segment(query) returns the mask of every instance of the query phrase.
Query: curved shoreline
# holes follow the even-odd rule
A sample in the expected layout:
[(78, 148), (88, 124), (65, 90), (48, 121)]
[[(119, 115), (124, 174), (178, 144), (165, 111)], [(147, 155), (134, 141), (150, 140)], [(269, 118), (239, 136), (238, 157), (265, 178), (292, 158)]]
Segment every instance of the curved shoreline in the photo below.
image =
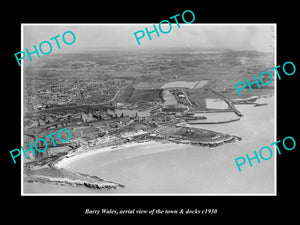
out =
[(67, 165), (68, 165), (74, 161), (75, 161), (91, 156), (95, 154), (108, 152), (117, 151), (124, 148), (132, 147), (149, 144), (154, 143), (158, 143), (154, 141), (148, 141), (146, 142), (133, 142), (127, 143), (120, 145), (114, 146), (114, 145), (101, 148), (100, 146), (99, 148), (90, 150), (88, 149), (85, 151), (78, 152), (76, 155), (76, 153), (68, 154), (59, 158), (53, 162), (52, 161), (52, 166), (54, 166), (58, 168), (66, 169)]
[[(112, 181), (108, 181), (104, 180), (99, 177), (89, 174), (84, 174), (77, 170), (68, 169), (68, 165), (72, 163), (76, 163), (75, 161), (90, 157), (96, 154), (101, 153), (124, 150), (125, 151), (132, 147), (146, 145), (153, 143), (171, 143), (185, 145), (191, 145), (207, 147), (216, 147), (228, 143), (241, 140), (238, 136), (228, 134), (225, 136), (217, 140), (199, 140), (169, 139), (165, 137), (154, 139), (150, 136), (141, 142), (138, 141), (119, 144), (109, 143), (110, 146), (98, 146), (89, 147), (86, 149), (81, 149), (80, 147), (76, 150), (66, 152), (52, 155), (47, 158), (26, 163), (25, 166), (29, 173), (25, 172), (25, 181), (31, 183), (36, 182), (41, 183), (61, 185), (66, 185), (72, 187), (86, 187), (84, 188), (103, 190), (115, 189), (126, 186)], [(148, 149), (146, 154), (158, 152), (157, 151), (154, 146), (150, 152)], [(63, 176), (57, 176), (57, 172), (63, 174)], [(226, 131), (222, 134), (228, 133)], [(46, 169), (48, 172), (44, 173)], [(145, 152), (141, 153), (145, 155)]]
[(93, 146), (93, 147), (86, 149), (82, 149), (78, 148), (77, 151), (71, 150), (73, 151), (53, 155), (39, 161), (33, 161), (25, 164), (26, 169), (25, 174), (25, 181), (29, 183), (33, 183), (35, 182), (52, 184), (75, 187), (85, 187), (91, 189), (105, 190), (114, 189), (122, 187), (125, 187), (125, 185), (110, 181), (104, 180), (97, 176), (83, 173), (79, 170), (75, 170), (68, 167), (71, 164), (88, 157), (101, 153), (132, 149), (131, 148), (149, 145), (152, 147), (144, 151), (138, 152), (138, 155), (153, 154), (163, 151), (167, 151), (178, 149), (175, 147), (165, 149), (153, 147), (156, 144), (167, 144), (165, 143), (180, 145), (190, 145), (206, 147), (216, 147), (224, 144), (241, 140), (241, 138), (233, 135), (227, 135), (217, 140), (197, 140), (157, 139), (149, 139), (142, 141), (133, 141), (122, 144), (113, 145), (102, 147)]

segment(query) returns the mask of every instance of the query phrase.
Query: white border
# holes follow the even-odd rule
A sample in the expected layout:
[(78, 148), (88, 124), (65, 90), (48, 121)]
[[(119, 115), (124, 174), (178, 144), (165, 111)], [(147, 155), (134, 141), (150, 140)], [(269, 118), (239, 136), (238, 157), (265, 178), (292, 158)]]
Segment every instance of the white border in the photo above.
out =
[[(277, 196), (277, 154), (274, 154), (274, 193), (260, 194), (262, 193), (257, 194), (253, 193), (246, 194), (246, 193), (241, 194), (241, 193), (236, 194), (230, 193), (220, 193), (190, 194), (192, 193), (184, 194), (171, 194), (163, 193), (165, 194), (143, 193), (134, 194), (132, 193), (127, 194), (113, 193), (105, 193), (93, 194), (87, 193), (71, 194), (49, 193), (42, 194), (40, 193), (24, 193), (23, 174), (24, 170), (23, 169), (23, 156), (21, 156), (21, 196)], [(23, 42), (24, 37), (23, 32), (24, 32), (23, 28), (25, 25), (32, 26), (97, 26), (116, 26), (137, 25), (141, 26), (150, 25), (154, 25), (147, 23), (130, 23), (126, 24), (110, 23), (93, 24), (89, 23), (49, 23), (21, 23), (21, 52), (24, 48)], [(274, 43), (274, 66), (277, 66), (277, 23), (217, 23), (194, 23), (192, 24), (179, 24), (182, 26), (200, 25), (201, 26), (260, 26), (273, 25), (275, 38)], [(24, 108), (23, 89), (24, 82), (23, 75), (23, 61), (21, 64), (21, 143), (23, 147), (23, 135), (23, 106)], [(274, 135), (275, 139), (274, 142), (276, 142), (277, 138), (276, 132), (277, 128), (277, 79), (275, 79), (274, 98), (274, 111), (275, 109), (274, 118), (275, 121), (274, 126)], [(277, 152), (275, 147), (274, 145), (274, 152)], [(274, 77), (276, 77), (275, 70), (274, 72)]]
[[(275, 139), (274, 142), (278, 141), (277, 140), (277, 78), (275, 70), (274, 73), (275, 82), (274, 97), (274, 115), (275, 119), (274, 124), (274, 135)], [(276, 154), (274, 154), (274, 191), (274, 195), (277, 196), (277, 150), (275, 146), (274, 147), (274, 152), (276, 152)], [(277, 64), (277, 24), (274, 24), (274, 33), (275, 37), (274, 44), (274, 65), (276, 68)]]
[[(23, 137), (24, 132), (23, 128), (24, 128), (23, 116), (24, 98), (23, 91), (24, 93), (23, 85), (24, 87), (23, 69), (24, 68), (23, 66), (24, 60), (21, 64), (21, 145), (24, 146), (24, 141)], [(23, 162), (24, 161), (23, 158), (24, 157), (21, 153), (21, 194), (22, 196), (27, 194), (24, 194), (24, 187), (23, 183), (24, 179), (23, 178), (24, 169)], [(21, 50), (25, 49), (24, 48), (23, 43), (24, 38), (23, 31), (23, 24), (21, 24)], [(20, 150), (21, 152), (21, 149)]]

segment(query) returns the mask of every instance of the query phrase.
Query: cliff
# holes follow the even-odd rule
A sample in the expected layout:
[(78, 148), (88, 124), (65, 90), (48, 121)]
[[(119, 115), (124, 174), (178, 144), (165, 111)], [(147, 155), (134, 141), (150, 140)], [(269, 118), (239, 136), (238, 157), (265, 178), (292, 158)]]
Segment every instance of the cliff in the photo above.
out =
[(56, 167), (54, 161), (62, 157), (60, 153), (60, 157), (48, 157), (48, 159), (44, 159), (42, 164), (40, 161), (35, 162), (31, 162), (25, 165), (24, 170), (24, 181), (30, 183), (38, 182), (39, 183), (47, 183), (59, 185), (77, 187), (83, 187), (93, 189), (97, 189), (101, 190), (108, 189), (114, 189), (124, 187), (124, 185), (120, 184), (114, 182), (106, 181), (96, 176), (92, 175), (75, 172), (68, 170)]

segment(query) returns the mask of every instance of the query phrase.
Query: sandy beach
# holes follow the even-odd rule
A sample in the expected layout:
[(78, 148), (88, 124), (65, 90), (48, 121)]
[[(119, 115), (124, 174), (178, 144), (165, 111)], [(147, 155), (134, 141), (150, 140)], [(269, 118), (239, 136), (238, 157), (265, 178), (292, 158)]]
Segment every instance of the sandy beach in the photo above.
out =
[(68, 169), (69, 168), (69, 164), (72, 164), (89, 157), (91, 157), (96, 154), (108, 152), (124, 150), (136, 147), (136, 146), (143, 147), (143, 146), (156, 143), (157, 142), (152, 141), (148, 141), (148, 142), (139, 143), (135, 142), (127, 143), (121, 145), (115, 146), (110, 146), (102, 148), (95, 149), (91, 150), (81, 151), (78, 153), (67, 155), (67, 157), (64, 157), (60, 159), (54, 164), (56, 167)]
[[(240, 173), (235, 164), (234, 159), (238, 157), (253, 154), (253, 150), (258, 150), (263, 146), (267, 146), (275, 140), (274, 123), (274, 97), (261, 98), (256, 102), (269, 104), (261, 107), (253, 107), (253, 105), (239, 105), (235, 106), (245, 115), (238, 121), (225, 124), (190, 125), (197, 127), (213, 130), (243, 137), (241, 141), (227, 144), (213, 148), (173, 143), (163, 143), (152, 141), (141, 143), (130, 143), (81, 152), (70, 157), (64, 158), (56, 162), (55, 166), (73, 171), (95, 175), (104, 179), (125, 185), (125, 187), (111, 190), (91, 191), (78, 189), (78, 193), (105, 194), (216, 194), (254, 194), (273, 195), (275, 191), (275, 176), (274, 157), (270, 160), (262, 162), (251, 167), (245, 164)], [(72, 187), (64, 187), (64, 193), (76, 193)], [(57, 189), (50, 187), (56, 193), (63, 188)]]
[(107, 193), (146, 193), (203, 194), (270, 194), (274, 193), (274, 158), (256, 165), (252, 168), (248, 165), (244, 167), (242, 172), (238, 171), (234, 162), (235, 158), (251, 153), (263, 146), (269, 145), (274, 139), (274, 97), (270, 98), (260, 98), (258, 102), (263, 103), (268, 103), (268, 105), (260, 107), (253, 107), (253, 105), (236, 105), (245, 115), (240, 121), (226, 124), (210, 125), (192, 125), (194, 126), (223, 132), (240, 136), (244, 139), (239, 142), (227, 144), (217, 147), (212, 148), (197, 146), (169, 143), (164, 144), (159, 142), (131, 143), (115, 148), (109, 147), (91, 151), (61, 160), (56, 166), (72, 170), (96, 175), (104, 179), (114, 181), (125, 185), (125, 188), (102, 192)]

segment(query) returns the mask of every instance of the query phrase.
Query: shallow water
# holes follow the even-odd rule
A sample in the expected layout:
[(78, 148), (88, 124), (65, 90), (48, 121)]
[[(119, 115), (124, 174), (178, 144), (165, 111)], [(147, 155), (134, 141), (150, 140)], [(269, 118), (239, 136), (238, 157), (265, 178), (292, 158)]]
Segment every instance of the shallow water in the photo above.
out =
[[(73, 170), (98, 176), (106, 180), (113, 181), (124, 185), (127, 187), (114, 190), (106, 191), (97, 191), (78, 189), (78, 193), (89, 193), (112, 194), (116, 193), (131, 194), (274, 194), (275, 183), (274, 178), (274, 157), (267, 161), (261, 160), (260, 164), (255, 160), (252, 161), (254, 167), (250, 167), (248, 163), (242, 166), (242, 172), (238, 171), (234, 159), (249, 154), (250, 157), (254, 156), (253, 151), (258, 150), (263, 146), (267, 146), (274, 141), (274, 97), (257, 100), (261, 103), (267, 102), (269, 105), (258, 107), (253, 107), (253, 105), (239, 105), (235, 106), (244, 114), (240, 121), (225, 124), (191, 125), (191, 126), (203, 128), (236, 135), (242, 137), (242, 141), (227, 144), (213, 148), (170, 143), (166, 144), (158, 143), (153, 143), (137, 145), (129, 148), (125, 147), (115, 151), (98, 153), (70, 162), (66, 167)], [(56, 189), (51, 185), (40, 185), (46, 192), (65, 193), (69, 192), (67, 187), (59, 187)], [(32, 184), (26, 184), (27, 189), (30, 193), (33, 189)], [(75, 193), (74, 188), (69, 187), (70, 193)]]
[(194, 89), (198, 89), (201, 88), (206, 85), (209, 81), (207, 80), (201, 80), (194, 88)]
[(201, 88), (209, 82), (208, 80), (203, 80), (199, 81), (195, 81), (191, 82), (181, 81), (170, 82), (165, 84), (161, 87), (162, 89), (171, 88), (182, 88), (197, 89)]
[(161, 88), (161, 89), (172, 88), (188, 88), (192, 89), (197, 83), (198, 81), (191, 82), (181, 81), (174, 81), (176, 82), (171, 82), (164, 84)]
[(158, 143), (134, 147), (129, 149), (125, 149), (112, 152), (99, 153), (80, 161), (75, 161), (69, 164), (67, 168), (96, 175), (104, 179), (114, 181), (125, 185), (126, 187), (122, 189), (113, 190), (106, 193), (130, 193), (189, 194), (259, 194), (274, 193), (274, 157), (267, 161), (263, 161), (259, 164), (254, 159), (252, 168), (247, 164), (241, 167), (243, 172), (239, 172), (235, 164), (234, 159), (249, 153), (250, 158), (255, 150), (259, 150), (262, 146), (266, 146), (274, 141), (274, 121), (272, 100), (268, 99), (263, 99), (270, 103), (268, 106), (254, 107), (251, 105), (238, 105), (237, 107), (244, 115), (240, 121), (226, 124), (212, 125), (195, 125), (198, 127), (205, 128), (241, 136), (243, 140), (239, 142), (228, 144), (213, 148), (176, 144), (164, 144)]
[(213, 109), (227, 109), (229, 108), (227, 103), (224, 100), (211, 98), (206, 98), (205, 100), (206, 104), (206, 108)]
[(165, 105), (177, 105), (177, 100), (174, 95), (169, 91), (171, 90), (166, 90), (163, 92), (164, 104)]
[[(195, 116), (202, 116), (206, 117), (206, 119), (194, 120), (190, 121), (191, 123), (195, 123), (195, 122), (199, 123), (216, 122), (224, 122), (237, 119), (240, 117), (233, 112), (212, 112), (210, 113), (195, 113)], [(219, 127), (219, 124), (218, 125)]]

